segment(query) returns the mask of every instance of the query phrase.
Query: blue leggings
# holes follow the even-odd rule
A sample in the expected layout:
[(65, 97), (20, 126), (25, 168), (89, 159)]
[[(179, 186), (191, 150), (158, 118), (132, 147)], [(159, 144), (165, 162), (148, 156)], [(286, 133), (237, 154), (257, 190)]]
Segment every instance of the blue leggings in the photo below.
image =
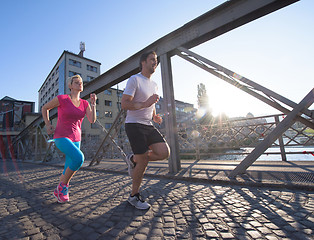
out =
[(84, 155), (82, 151), (80, 149), (80, 141), (78, 142), (72, 142), (70, 139), (66, 138), (55, 138), (54, 141), (57, 148), (65, 154), (66, 159), (63, 174), (65, 174), (65, 172), (68, 167), (73, 171), (77, 171), (82, 165), (84, 161)]

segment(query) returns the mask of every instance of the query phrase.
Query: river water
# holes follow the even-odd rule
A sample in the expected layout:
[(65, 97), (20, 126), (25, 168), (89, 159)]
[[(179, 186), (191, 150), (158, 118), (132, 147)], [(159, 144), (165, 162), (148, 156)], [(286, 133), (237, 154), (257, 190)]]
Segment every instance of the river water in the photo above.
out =
[[(312, 147), (285, 147), (285, 149), (287, 161), (314, 161), (314, 146)], [(280, 149), (276, 147), (272, 147), (274, 148), (268, 148), (265, 153), (260, 156), (257, 160), (266, 161), (279, 161), (283, 160), (281, 158)], [(209, 159), (228, 160), (242, 160), (255, 148), (244, 148), (238, 151), (233, 151), (231, 152), (242, 153), (242, 155), (222, 155), (216, 156)], [(269, 153), (274, 153), (276, 152), (280, 154), (266, 154)], [(289, 153), (293, 153), (294, 154), (289, 154)], [(231, 153), (230, 151), (229, 154)]]

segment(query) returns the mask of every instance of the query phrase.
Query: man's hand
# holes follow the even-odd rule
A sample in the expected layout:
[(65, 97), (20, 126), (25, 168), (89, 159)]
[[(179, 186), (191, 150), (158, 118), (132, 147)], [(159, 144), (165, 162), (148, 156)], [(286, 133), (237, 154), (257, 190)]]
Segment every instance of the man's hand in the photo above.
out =
[(158, 114), (156, 115), (154, 115), (153, 120), (155, 123), (160, 124), (161, 124), (163, 120), (161, 116)]
[(148, 98), (145, 103), (145, 107), (149, 107), (154, 104), (158, 102), (159, 100), (159, 96), (158, 94), (154, 94)]

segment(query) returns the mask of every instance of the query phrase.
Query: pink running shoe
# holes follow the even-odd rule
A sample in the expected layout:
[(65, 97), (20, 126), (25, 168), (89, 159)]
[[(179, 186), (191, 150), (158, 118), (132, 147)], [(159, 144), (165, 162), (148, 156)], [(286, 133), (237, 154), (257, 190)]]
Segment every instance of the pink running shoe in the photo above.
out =
[(67, 183), (67, 185), (61, 182), (54, 191), (54, 195), (57, 199), (59, 203), (64, 203), (69, 201), (69, 197), (68, 190), (69, 185)]

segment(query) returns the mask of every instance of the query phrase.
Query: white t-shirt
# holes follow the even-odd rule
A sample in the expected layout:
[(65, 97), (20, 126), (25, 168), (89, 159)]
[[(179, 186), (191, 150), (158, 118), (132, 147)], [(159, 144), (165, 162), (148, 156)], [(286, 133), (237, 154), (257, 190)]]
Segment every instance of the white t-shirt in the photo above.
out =
[[(143, 76), (140, 72), (130, 77), (128, 81), (125, 89), (123, 94), (129, 95), (133, 97), (133, 102), (144, 102), (152, 95), (157, 93), (158, 88), (156, 83), (152, 80)], [(147, 125), (152, 125), (152, 121), (153, 111), (155, 107), (155, 103), (152, 106), (138, 110), (128, 110), (126, 119), (124, 123), (139, 123)]]

